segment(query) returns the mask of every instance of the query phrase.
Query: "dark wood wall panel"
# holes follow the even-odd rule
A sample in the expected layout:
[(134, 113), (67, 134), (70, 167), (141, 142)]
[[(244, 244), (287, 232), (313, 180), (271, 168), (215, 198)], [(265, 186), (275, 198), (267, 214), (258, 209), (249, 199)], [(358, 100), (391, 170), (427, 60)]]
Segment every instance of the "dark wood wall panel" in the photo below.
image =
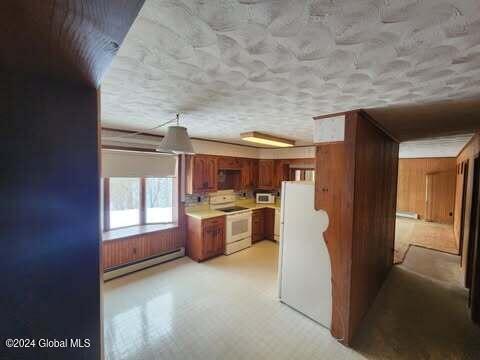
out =
[(316, 150), (315, 203), (315, 208), (325, 210), (329, 218), (329, 226), (323, 235), (330, 255), (332, 279), (332, 314), (331, 331), (332, 335), (344, 344), (349, 344), (350, 285), (353, 221), (354, 175), (355, 163), (354, 159), (355, 137), (357, 119), (354, 113), (349, 113), (346, 120), (345, 131), (345, 141), (341, 142), (319, 145)]
[(395, 218), (398, 153), (398, 144), (387, 137), (376, 127), (358, 113), (359, 118), (357, 126), (355, 156), (355, 187), (352, 252), (350, 304), (350, 337), (354, 335), (359, 326), (362, 319), (371, 305), (382, 285), (393, 263)]
[[(97, 88), (104, 73), (142, 5), (144, 0), (96, 1), (74, 0), (45, 0), (39, 1), (17, 0), (0, 2), (0, 135), (1, 143), (0, 212), (2, 236), (2, 248), (0, 252), (0, 270), (4, 276), (0, 301), (0, 357), (7, 359), (99, 359), (103, 358), (101, 296), (99, 166), (99, 100)], [(90, 340), (90, 348), (65, 348), (5, 349), (3, 342), (5, 338), (54, 339), (76, 338)]]
[[(414, 212), (419, 214), (420, 219), (425, 219), (427, 214), (426, 201), (426, 182), (427, 174), (446, 172), (451, 173), (453, 184), (456, 180), (454, 175), (456, 164), (455, 158), (420, 158), (416, 159), (399, 159), (398, 179), (397, 208), (399, 210)], [(446, 210), (441, 215), (442, 222), (453, 223), (453, 217), (455, 198), (454, 189), (443, 192), (443, 196), (435, 198), (437, 205)], [(452, 212), (452, 216), (448, 215)]]
[[(470, 234), (471, 213), (473, 190), (474, 159), (480, 152), (480, 133), (477, 133), (467, 145), (460, 153), (456, 160), (457, 164), (457, 173), (456, 196), (455, 200), (456, 204), (454, 218), (455, 216), (454, 228), (454, 232), (457, 244), (460, 246), (462, 259), (461, 264), (463, 272), (465, 273), (466, 267), (466, 262), (468, 258), (468, 243)], [(464, 175), (466, 172), (466, 182), (465, 187), (466, 191), (465, 196), (463, 199)], [(465, 208), (464, 216), (462, 225), (462, 207)], [(463, 232), (461, 229), (463, 225)]]
[[(0, 338), (91, 338), (91, 347), (87, 349), (36, 349), (35, 353), (17, 349), (5, 357), (15, 359), (21, 352), (25, 355), (22, 359), (38, 358), (61, 359), (99, 359), (101, 354), (100, 264), (99, 171), (97, 126), (98, 122), (97, 89), (71, 84), (42, 77), (25, 77), (20, 74), (4, 74), (0, 76), (0, 135), (2, 146), (1, 158), (2, 172), (0, 183), (2, 231), (2, 249), (0, 253), (0, 272), (6, 276), (2, 285)], [(0, 354), (7, 350), (0, 344)]]
[(395, 225), (396, 190), (398, 167), (398, 144), (381, 131), (362, 112), (346, 112), (345, 141), (316, 145), (315, 207), (326, 211), (329, 218), (329, 224), (324, 236), (330, 256), (332, 271), (332, 335), (344, 344), (349, 345), (361, 321), (377, 294), (393, 262), (393, 252)]
[(181, 247), (185, 246), (185, 240), (179, 227), (145, 234), (114, 240), (104, 241), (102, 245), (103, 249), (103, 268), (104, 270), (138, 261), (143, 259), (160, 255), (177, 250)]

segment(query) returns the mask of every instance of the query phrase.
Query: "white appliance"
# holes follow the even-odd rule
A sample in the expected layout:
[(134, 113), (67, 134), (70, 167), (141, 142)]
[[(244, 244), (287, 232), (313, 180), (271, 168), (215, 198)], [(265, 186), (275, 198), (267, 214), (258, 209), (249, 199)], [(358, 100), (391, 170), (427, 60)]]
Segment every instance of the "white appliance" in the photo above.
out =
[(275, 201), (275, 197), (273, 194), (267, 193), (257, 193), (256, 196), (256, 203), (263, 204), (273, 204)]
[(223, 191), (220, 191), (210, 196), (210, 208), (216, 210), (226, 212), (226, 237), (225, 256), (249, 247), (250, 247), (252, 243), (251, 233), (252, 219), (252, 214), (251, 209), (235, 206), (235, 200), (236, 198), (233, 190), (227, 190)]
[(294, 182), (288, 181), (282, 183), (281, 214), (281, 236), (279, 260), (279, 295), (280, 301), (326, 327), (331, 328), (332, 304), (331, 267), (329, 254), (323, 236), (328, 224), (328, 214), (322, 210), (318, 211), (314, 210), (314, 182)]

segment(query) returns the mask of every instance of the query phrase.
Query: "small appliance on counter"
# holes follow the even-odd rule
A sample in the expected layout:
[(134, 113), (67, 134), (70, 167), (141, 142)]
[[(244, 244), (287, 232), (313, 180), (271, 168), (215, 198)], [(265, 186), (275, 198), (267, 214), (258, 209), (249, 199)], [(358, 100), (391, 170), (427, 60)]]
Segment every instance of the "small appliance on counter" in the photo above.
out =
[(271, 204), (275, 203), (275, 195), (274, 195), (270, 193), (264, 193), (258, 192), (260, 193), (256, 193), (256, 203), (261, 204)]

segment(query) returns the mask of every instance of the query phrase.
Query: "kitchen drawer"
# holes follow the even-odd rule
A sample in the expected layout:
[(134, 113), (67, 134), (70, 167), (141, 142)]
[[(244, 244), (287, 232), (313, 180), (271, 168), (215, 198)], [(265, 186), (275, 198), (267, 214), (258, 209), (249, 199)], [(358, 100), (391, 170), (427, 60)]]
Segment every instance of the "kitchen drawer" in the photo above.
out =
[(202, 225), (205, 226), (223, 225), (224, 227), (225, 223), (225, 217), (223, 216), (218, 216), (220, 217), (211, 218), (202, 220)]

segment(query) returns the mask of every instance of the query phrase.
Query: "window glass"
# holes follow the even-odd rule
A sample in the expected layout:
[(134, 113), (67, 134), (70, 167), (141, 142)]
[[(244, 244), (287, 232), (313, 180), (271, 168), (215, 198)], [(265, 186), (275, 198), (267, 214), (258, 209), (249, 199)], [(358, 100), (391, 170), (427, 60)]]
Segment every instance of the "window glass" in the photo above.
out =
[(305, 173), (305, 180), (308, 181), (314, 181), (315, 179), (315, 171), (313, 170), (306, 170)]
[(145, 181), (146, 216), (146, 223), (165, 223), (172, 222), (173, 216), (173, 178), (147, 178)]
[(301, 170), (295, 170), (295, 181), (301, 181)]
[(110, 228), (115, 228), (141, 224), (140, 223), (140, 178), (110, 178)]

